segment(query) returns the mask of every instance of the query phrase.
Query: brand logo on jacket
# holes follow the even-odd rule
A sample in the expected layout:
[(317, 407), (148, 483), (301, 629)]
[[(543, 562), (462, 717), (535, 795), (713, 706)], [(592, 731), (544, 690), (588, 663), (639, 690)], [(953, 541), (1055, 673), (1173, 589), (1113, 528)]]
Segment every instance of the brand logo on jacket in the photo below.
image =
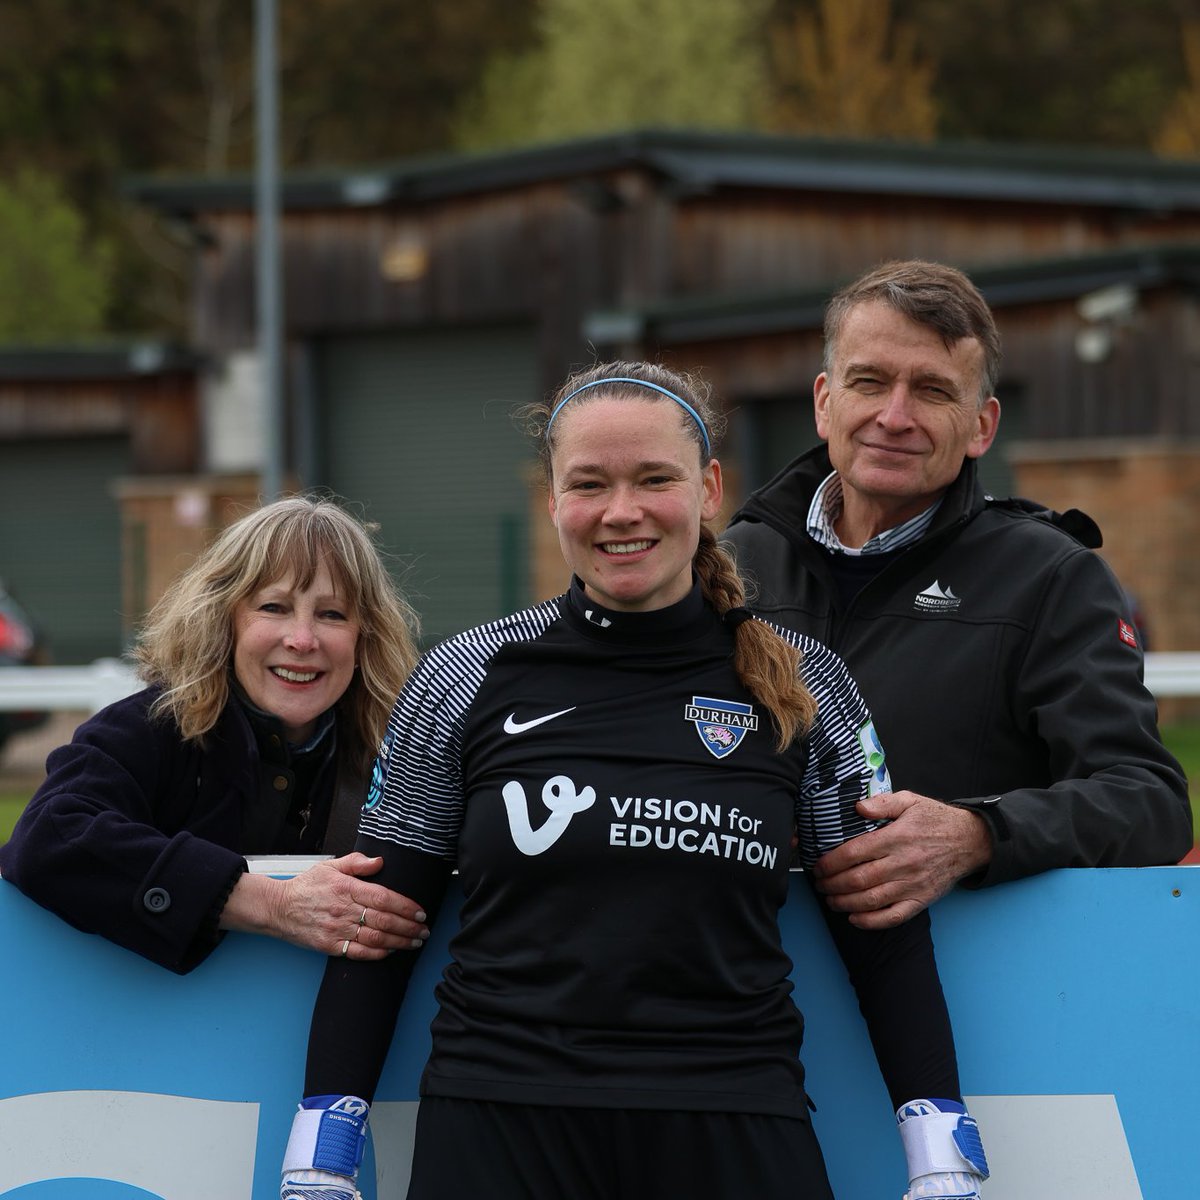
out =
[(919, 612), (938, 613), (946, 613), (955, 611), (961, 606), (962, 599), (954, 595), (950, 587), (942, 588), (939, 581), (935, 580), (930, 586), (915, 595), (914, 600), (914, 609)]
[(684, 718), (695, 725), (702, 744), (715, 757), (719, 759), (726, 757), (738, 747), (748, 731), (758, 730), (758, 718), (749, 704), (705, 697), (693, 696), (691, 704), (685, 705)]

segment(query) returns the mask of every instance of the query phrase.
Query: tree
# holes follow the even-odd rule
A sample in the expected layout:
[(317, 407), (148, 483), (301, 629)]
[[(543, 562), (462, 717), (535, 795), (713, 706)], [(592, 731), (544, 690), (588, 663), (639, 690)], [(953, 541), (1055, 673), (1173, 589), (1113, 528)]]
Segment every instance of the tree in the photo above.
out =
[(1188, 81), (1185, 87), (1180, 88), (1165, 115), (1154, 141), (1154, 148), (1160, 154), (1171, 157), (1195, 157), (1200, 154), (1200, 22), (1190, 21), (1184, 23), (1182, 30), (1182, 50)]
[(32, 343), (71, 339), (99, 333), (104, 329), (111, 292), (113, 261), (108, 244), (86, 238), (84, 221), (51, 177), (27, 169), (9, 183), (0, 182), (0, 242), (6, 249), (0, 257), (0, 340)]
[(1177, 47), (1179, 18), (1197, 15), (1197, 0), (1019, 0), (893, 0), (896, 14), (919, 28), (922, 48), (938, 65), (933, 90), (938, 106), (940, 136), (951, 139), (1148, 149), (1163, 112), (1183, 76)]
[(891, 0), (820, 0), (819, 12), (798, 12), (771, 31), (771, 59), (774, 77), (773, 100), (767, 117), (771, 125), (783, 131), (837, 136), (931, 140), (936, 132), (937, 111), (932, 95), (933, 63), (917, 54), (917, 29), (909, 22), (891, 23)]
[[(116, 259), (115, 296), (107, 310), (114, 329), (172, 328), (182, 333), (182, 290), (191, 258), (144, 214), (119, 203), (121, 176), (136, 173), (224, 174), (251, 169), (254, 159), (253, 5), (247, 0), (146, 0), (120, 5), (116, 17), (111, 0), (0, 0), (0, 178), (11, 178), (30, 163), (57, 180), (84, 223), (86, 238), (108, 246)], [(281, 157), (285, 168), (361, 163), (447, 148), (451, 115), (493, 48), (515, 48), (529, 41), (533, 0), (457, 0), (452, 4), (399, 4), (394, 0), (308, 0), (279, 5)]]
[(749, 128), (756, 124), (767, 80), (761, 34), (771, 0), (605, 0), (543, 0), (536, 22), (538, 44), (527, 52), (499, 55), (486, 69), (479, 91), (463, 106), (456, 128), (458, 145), (466, 147), (493, 146), (593, 134), (637, 126)]

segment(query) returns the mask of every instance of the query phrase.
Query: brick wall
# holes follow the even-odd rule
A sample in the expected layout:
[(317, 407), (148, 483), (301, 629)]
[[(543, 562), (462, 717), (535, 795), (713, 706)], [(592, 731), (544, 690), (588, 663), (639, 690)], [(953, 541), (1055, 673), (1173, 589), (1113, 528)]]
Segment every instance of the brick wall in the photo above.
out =
[(122, 608), (126, 623), (126, 641), (131, 640), (142, 619), (167, 588), (219, 531), (254, 508), (258, 502), (259, 478), (248, 476), (126, 477), (115, 485), (121, 508), (122, 544)]
[(1057, 509), (1080, 508), (1098, 522), (1105, 538), (1101, 552), (1124, 585), (1137, 596), (1149, 626), (1153, 650), (1200, 650), (1200, 445), (1108, 442), (1048, 443), (1015, 445), (1010, 453), (1017, 493)]
[[(1024, 443), (1010, 449), (1016, 492), (1056, 509), (1079, 508), (1096, 520), (1105, 536), (1101, 552), (1123, 584), (1136, 597), (1145, 620), (1152, 651), (1200, 651), (1200, 445), (1192, 443), (1097, 441)], [(1161, 703), (1163, 723), (1200, 717), (1200, 700), (1172, 700)]]

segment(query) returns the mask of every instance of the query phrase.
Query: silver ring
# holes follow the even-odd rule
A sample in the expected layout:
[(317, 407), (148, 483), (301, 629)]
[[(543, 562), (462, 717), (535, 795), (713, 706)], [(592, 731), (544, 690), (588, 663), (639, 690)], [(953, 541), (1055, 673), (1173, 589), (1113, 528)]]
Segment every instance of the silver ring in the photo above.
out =
[(366, 924), (366, 921), (368, 909), (364, 907), (359, 919), (358, 924), (360, 928)]
[(340, 955), (343, 958), (347, 956), (349, 946), (351, 945), (350, 940), (345, 940), (342, 945)]

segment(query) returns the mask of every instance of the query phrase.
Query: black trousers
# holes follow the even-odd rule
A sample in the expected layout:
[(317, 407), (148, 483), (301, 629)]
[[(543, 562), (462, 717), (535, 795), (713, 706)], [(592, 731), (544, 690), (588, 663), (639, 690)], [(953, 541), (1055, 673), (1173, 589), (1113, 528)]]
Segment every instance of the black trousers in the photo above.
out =
[(555, 1107), (424, 1097), (419, 1106), (409, 1200), (834, 1200), (823, 1159), (810, 1121), (756, 1114)]

